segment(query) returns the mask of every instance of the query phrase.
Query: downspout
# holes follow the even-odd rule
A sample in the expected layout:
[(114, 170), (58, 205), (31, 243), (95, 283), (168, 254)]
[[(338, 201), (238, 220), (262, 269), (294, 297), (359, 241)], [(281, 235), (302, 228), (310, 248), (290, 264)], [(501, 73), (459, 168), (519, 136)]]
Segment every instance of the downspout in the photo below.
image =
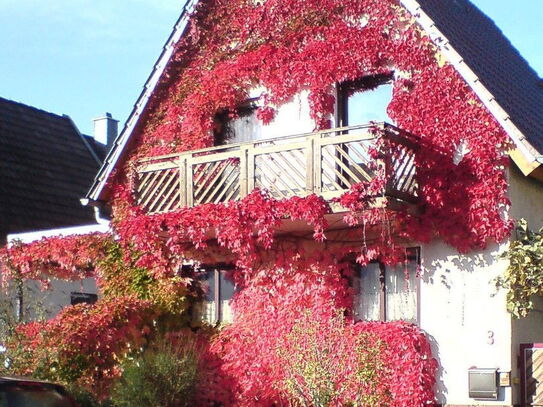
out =
[(99, 201), (92, 200), (87, 198), (84, 198), (80, 199), (81, 204), (86, 207), (88, 206), (92, 206), (94, 211), (94, 215), (96, 222), (100, 225), (108, 226), (109, 228), (110, 223), (110, 219), (107, 218), (102, 216), (101, 209), (103, 209), (103, 203)]

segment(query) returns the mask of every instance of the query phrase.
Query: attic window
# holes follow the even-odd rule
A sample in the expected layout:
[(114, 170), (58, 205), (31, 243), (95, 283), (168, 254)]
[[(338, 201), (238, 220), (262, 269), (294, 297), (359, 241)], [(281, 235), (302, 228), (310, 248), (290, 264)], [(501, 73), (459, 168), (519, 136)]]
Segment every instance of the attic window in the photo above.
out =
[(339, 126), (352, 126), (366, 124), (372, 121), (393, 123), (392, 119), (388, 116), (387, 110), (388, 106), (392, 99), (393, 86), (392, 82), (393, 74), (379, 74), (381, 75), (368, 76), (352, 81), (348, 81), (341, 83), (338, 87), (338, 116)]
[(225, 111), (218, 113), (215, 117), (214, 122), (215, 126), (214, 130), (215, 146), (247, 142), (260, 139), (261, 135), (262, 122), (257, 117), (257, 106), (255, 101), (251, 100), (238, 107), (235, 112)]

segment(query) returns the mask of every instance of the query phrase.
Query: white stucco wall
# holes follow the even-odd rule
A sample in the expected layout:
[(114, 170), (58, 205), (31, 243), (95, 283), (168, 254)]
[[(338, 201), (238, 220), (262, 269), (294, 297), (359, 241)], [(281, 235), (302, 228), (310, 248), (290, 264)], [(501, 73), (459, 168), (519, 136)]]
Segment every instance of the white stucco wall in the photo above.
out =
[(438, 359), (440, 365), (437, 390), (439, 402), (452, 405), (511, 405), (511, 388), (501, 388), (498, 401), (479, 401), (468, 398), (468, 371), (470, 367), (487, 368), (494, 368), (507, 371), (511, 370), (511, 319), (505, 308), (505, 292), (496, 290), (494, 279), (505, 270), (506, 261), (496, 259), (496, 255), (505, 248), (505, 244), (501, 246), (493, 246), (486, 250), (465, 255), (458, 254), (457, 250), (439, 241), (421, 246), (421, 262), (424, 272), (420, 284), (420, 306), (419, 325), (429, 336), (432, 342), (434, 356)]
[(308, 91), (303, 91), (299, 94), (295, 95), (293, 99), (287, 103), (281, 106), (277, 110), (277, 114), (274, 121), (262, 128), (262, 138), (266, 139), (286, 136), (307, 133), (313, 131), (314, 127), (314, 123), (310, 116), (308, 97)]
[[(440, 363), (437, 392), (440, 403), (451, 405), (513, 405), (520, 402), (520, 373), (517, 361), (520, 343), (543, 342), (543, 300), (535, 298), (536, 308), (528, 317), (519, 320), (512, 318), (506, 309), (505, 290), (496, 289), (495, 279), (506, 270), (507, 261), (496, 257), (508, 248), (508, 242), (490, 247), (486, 250), (462, 255), (442, 242), (436, 241), (421, 247), (421, 259), (424, 272), (420, 283), (419, 324), (432, 340), (434, 353)], [(509, 171), (509, 196), (511, 200), (510, 216), (515, 219), (526, 218), (531, 228), (536, 229), (543, 226), (543, 184), (524, 176), (513, 166)], [(501, 387), (498, 401), (476, 401), (468, 397), (468, 371), (469, 367), (494, 368), (504, 371), (511, 371), (512, 387)]]

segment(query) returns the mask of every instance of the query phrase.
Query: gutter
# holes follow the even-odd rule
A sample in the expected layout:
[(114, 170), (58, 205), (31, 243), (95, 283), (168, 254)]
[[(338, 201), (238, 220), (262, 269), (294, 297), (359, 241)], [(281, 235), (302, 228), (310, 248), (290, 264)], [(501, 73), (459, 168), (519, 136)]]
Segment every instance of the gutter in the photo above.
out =
[(81, 198), (80, 201), (83, 207), (92, 207), (94, 211), (94, 214), (96, 222), (100, 225), (107, 226), (109, 229), (110, 223), (110, 219), (108, 218), (103, 217), (101, 211), (103, 208), (103, 203), (99, 201), (95, 201), (87, 198)]

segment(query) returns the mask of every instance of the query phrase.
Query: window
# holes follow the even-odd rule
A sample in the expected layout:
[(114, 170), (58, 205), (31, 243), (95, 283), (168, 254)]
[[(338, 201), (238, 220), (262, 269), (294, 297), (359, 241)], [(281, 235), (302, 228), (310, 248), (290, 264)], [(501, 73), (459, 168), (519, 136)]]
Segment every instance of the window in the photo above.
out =
[(385, 321), (403, 320), (409, 322), (416, 323), (418, 319), (417, 276), (417, 271), (419, 264), (419, 248), (407, 249), (406, 262), (395, 266), (386, 266), (378, 262), (372, 262), (365, 266), (358, 266), (353, 283), (355, 292), (354, 305), (354, 316), (356, 320)]
[(70, 297), (71, 301), (71, 305), (74, 305), (82, 303), (93, 304), (98, 300), (98, 298), (97, 294), (90, 293), (76, 292), (71, 292)]
[(217, 114), (214, 121), (215, 125), (214, 132), (215, 146), (240, 143), (261, 139), (262, 122), (257, 117), (257, 107), (254, 101), (250, 101), (237, 109), (237, 117), (231, 118), (228, 111)]
[(200, 280), (201, 286), (203, 290), (203, 300), (195, 304), (193, 308), (193, 322), (197, 324), (206, 323), (214, 325), (221, 323), (231, 323), (233, 319), (230, 303), (230, 301), (235, 291), (234, 285), (227, 276), (227, 272), (231, 269), (228, 267), (212, 267), (204, 268)]
[(357, 80), (344, 82), (338, 86), (338, 116), (339, 126), (352, 126), (366, 124), (372, 121), (393, 123), (387, 112), (387, 108), (392, 98), (393, 87), (391, 74), (383, 74), (381, 75), (369, 76), (361, 78)]

